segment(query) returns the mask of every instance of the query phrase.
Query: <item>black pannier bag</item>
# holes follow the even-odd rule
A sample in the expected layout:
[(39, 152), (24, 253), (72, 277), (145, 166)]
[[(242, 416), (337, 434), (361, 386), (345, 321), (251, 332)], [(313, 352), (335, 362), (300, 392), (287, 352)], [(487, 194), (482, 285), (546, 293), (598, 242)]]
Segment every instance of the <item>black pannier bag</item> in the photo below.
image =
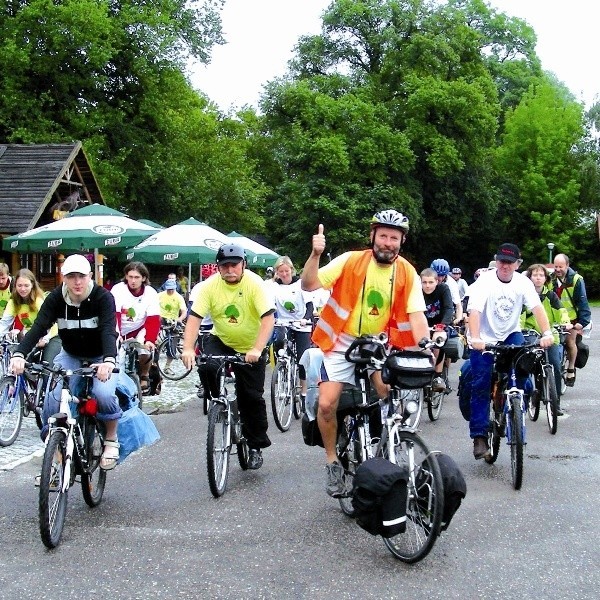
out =
[(583, 340), (582, 336), (578, 335), (576, 340), (577, 352), (575, 363), (575, 367), (580, 369), (585, 367), (587, 363), (589, 356), (589, 347)]
[(380, 535), (384, 537), (392, 537), (404, 532), (406, 528), (407, 487), (408, 475), (408, 470), (406, 466), (398, 466), (381, 457), (377, 457), (368, 460), (361, 464), (356, 471), (353, 482), (352, 505), (355, 512), (354, 516), (359, 526), (373, 535)]
[[(444, 508), (441, 526), (441, 531), (445, 531), (448, 527), (454, 515), (460, 506), (463, 498), (465, 498), (467, 490), (466, 482), (463, 475), (455, 461), (448, 455), (441, 453), (437, 453), (436, 457), (442, 476), (444, 491)], [(430, 475), (422, 468), (415, 478), (416, 490), (418, 500), (426, 509), (429, 499), (429, 487), (428, 483)]]
[(392, 354), (387, 358), (382, 369), (382, 378), (384, 383), (393, 385), (401, 389), (419, 389), (430, 383), (434, 373), (433, 358), (418, 351), (399, 351)]

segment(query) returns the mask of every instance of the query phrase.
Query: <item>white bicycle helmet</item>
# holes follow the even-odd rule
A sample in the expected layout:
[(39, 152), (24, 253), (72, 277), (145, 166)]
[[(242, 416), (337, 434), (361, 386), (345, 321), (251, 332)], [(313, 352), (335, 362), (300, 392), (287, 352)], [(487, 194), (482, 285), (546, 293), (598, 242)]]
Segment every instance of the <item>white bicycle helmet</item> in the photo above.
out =
[(401, 213), (393, 209), (388, 209), (376, 213), (373, 217), (370, 224), (371, 231), (380, 226), (389, 227), (399, 229), (405, 233), (409, 231), (409, 219)]

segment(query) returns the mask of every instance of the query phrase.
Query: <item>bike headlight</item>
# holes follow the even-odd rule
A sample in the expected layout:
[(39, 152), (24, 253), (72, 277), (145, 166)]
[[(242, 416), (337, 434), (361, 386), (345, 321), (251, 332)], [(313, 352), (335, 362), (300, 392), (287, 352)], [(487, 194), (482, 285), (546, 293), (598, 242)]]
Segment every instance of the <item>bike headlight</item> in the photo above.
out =
[(417, 401), (413, 400), (410, 400), (406, 402), (405, 407), (405, 413), (410, 414), (408, 415), (413, 414), (417, 412), (419, 405)]

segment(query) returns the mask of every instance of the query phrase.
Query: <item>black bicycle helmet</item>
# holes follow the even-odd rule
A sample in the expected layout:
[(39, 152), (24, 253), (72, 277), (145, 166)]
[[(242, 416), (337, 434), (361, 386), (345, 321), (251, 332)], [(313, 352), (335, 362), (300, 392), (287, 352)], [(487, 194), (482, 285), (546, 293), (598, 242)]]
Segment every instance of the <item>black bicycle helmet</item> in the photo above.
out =
[(442, 277), (448, 275), (450, 271), (449, 263), (444, 259), (436, 259), (431, 262), (430, 268), (436, 272), (438, 276)]
[(217, 265), (221, 265), (231, 263), (236, 264), (246, 259), (245, 251), (243, 247), (237, 244), (224, 244), (219, 249), (216, 255), (216, 261)]
[(393, 209), (387, 209), (376, 213), (373, 217), (370, 224), (371, 230), (373, 230), (381, 226), (395, 228), (407, 233), (409, 230), (409, 219), (401, 213)]

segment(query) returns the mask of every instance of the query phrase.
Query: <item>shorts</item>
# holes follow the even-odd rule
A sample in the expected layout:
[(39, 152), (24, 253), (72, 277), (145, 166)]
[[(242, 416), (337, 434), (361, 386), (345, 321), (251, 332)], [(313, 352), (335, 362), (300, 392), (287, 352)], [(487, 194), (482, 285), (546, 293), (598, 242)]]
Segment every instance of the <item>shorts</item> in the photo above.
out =
[[(323, 355), (323, 361), (320, 374), (321, 382), (328, 381), (344, 383), (357, 387), (356, 368), (356, 364), (346, 360), (345, 353), (352, 343), (356, 338), (350, 335), (342, 333), (338, 339), (333, 349)], [(369, 368), (368, 373), (370, 377), (375, 370)]]

